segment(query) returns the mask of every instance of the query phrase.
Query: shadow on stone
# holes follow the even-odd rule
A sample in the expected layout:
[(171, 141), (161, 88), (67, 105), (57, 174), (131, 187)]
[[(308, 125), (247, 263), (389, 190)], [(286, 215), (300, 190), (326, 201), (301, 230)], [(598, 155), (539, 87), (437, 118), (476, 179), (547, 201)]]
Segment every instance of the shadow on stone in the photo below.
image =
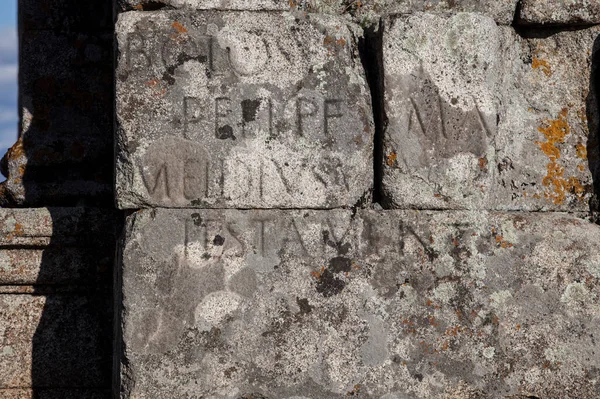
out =
[(590, 80), (588, 95), (586, 101), (586, 113), (588, 129), (589, 133), (587, 143), (588, 165), (592, 175), (593, 185), (593, 195), (590, 201), (590, 210), (594, 223), (600, 223), (600, 142), (599, 142), (600, 128), (600, 35), (595, 39), (592, 51)]

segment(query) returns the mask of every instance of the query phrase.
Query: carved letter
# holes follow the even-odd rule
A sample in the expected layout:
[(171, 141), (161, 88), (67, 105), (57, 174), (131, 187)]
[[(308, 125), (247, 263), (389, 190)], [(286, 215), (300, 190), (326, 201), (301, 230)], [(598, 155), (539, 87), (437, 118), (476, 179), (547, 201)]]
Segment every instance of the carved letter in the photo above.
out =
[[(343, 116), (343, 114), (341, 110), (341, 106), (342, 100), (334, 99), (326, 99), (324, 105), (324, 130), (325, 136), (329, 136), (329, 118), (339, 118)], [(332, 110), (333, 107), (333, 112)]]
[(206, 172), (208, 168), (207, 162), (193, 159), (186, 159), (184, 162), (183, 187), (183, 192), (185, 199), (191, 200), (205, 197), (207, 193), (206, 184), (207, 186)]
[(219, 139), (231, 139), (235, 140), (235, 136), (233, 132), (233, 127), (229, 125), (220, 126), (220, 119), (228, 116), (232, 113), (231, 104), (231, 100), (226, 97), (220, 97), (215, 99), (215, 137)]
[[(146, 42), (143, 35), (138, 32), (134, 32), (128, 36), (127, 41), (126, 53), (126, 62), (128, 70), (133, 70), (137, 66), (138, 69), (145, 68), (149, 67), (151, 64), (151, 60), (150, 56), (147, 52), (146, 48)], [(143, 59), (143, 63), (139, 65), (136, 61), (141, 57)]]
[(195, 97), (184, 97), (183, 107), (184, 125), (184, 138), (188, 138), (187, 135), (190, 123), (194, 124), (199, 122), (203, 119), (201, 111), (201, 104), (199, 99)]
[[(145, 173), (142, 174), (143, 181), (147, 190), (150, 195), (156, 198), (155, 194), (160, 186), (163, 186), (162, 195), (167, 198), (170, 198), (170, 191), (168, 173), (168, 168), (167, 163), (163, 163), (158, 169), (158, 171), (155, 176), (149, 176)], [(150, 185), (153, 180), (153, 186)]]
[(304, 136), (303, 127), (303, 121), (306, 117), (313, 116), (318, 112), (318, 105), (313, 101), (309, 99), (303, 98), (298, 98), (296, 104), (297, 132), (299, 136)]

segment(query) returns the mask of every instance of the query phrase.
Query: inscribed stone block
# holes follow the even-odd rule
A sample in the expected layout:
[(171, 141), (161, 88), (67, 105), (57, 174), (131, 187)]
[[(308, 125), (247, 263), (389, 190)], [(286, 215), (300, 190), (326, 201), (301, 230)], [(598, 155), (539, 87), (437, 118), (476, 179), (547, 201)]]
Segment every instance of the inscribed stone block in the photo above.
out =
[(505, 30), (504, 40), (502, 82), (499, 93), (502, 100), (496, 141), (497, 164), (492, 166), (497, 172), (497, 180), (494, 186), (496, 209), (504, 210), (551, 211), (588, 211), (589, 201), (594, 191), (593, 181), (598, 179), (600, 170), (598, 166), (598, 105), (597, 101), (598, 85), (596, 74), (591, 72), (598, 67), (597, 55), (600, 28), (594, 27), (581, 30), (560, 32), (544, 38), (520, 38), (513, 32)]
[(500, 61), (501, 31), (492, 19), (475, 13), (462, 13), (450, 16), (417, 13), (412, 15), (392, 17), (385, 20), (383, 43), (383, 58), (385, 78), (385, 112), (389, 122), (385, 131), (383, 169), (383, 189), (389, 206), (401, 208), (436, 209), (467, 209), (488, 208), (492, 200), (490, 194), (495, 172), (494, 162), (495, 158), (494, 139), (496, 132)]
[(122, 398), (190, 397), (331, 399), (356, 395), (377, 398), (504, 398), (526, 396), (556, 399), (565, 397), (594, 398), (598, 393), (599, 347), (594, 337), (600, 326), (600, 299), (597, 294), (600, 282), (600, 251), (588, 243), (600, 240), (600, 227), (569, 214), (405, 211), (253, 211), (167, 210), (140, 210), (128, 218), (120, 267), (121, 304), (120, 385)]
[(157, 12), (129, 12), (120, 14), (116, 29), (119, 48), (117, 74), (117, 134), (116, 195), (119, 208), (132, 208), (152, 206), (220, 208), (328, 208), (354, 205), (367, 195), (372, 185), (372, 149), (373, 127), (369, 89), (365, 80), (357, 48), (359, 28), (335, 17), (271, 12), (204, 12), (161, 11)]

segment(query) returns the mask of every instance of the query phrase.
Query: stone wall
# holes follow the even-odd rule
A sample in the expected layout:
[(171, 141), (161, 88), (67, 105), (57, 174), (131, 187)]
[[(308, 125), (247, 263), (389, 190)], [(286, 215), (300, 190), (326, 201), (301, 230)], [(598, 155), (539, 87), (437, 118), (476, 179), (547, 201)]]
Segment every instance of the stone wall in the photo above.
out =
[(1, 162), (7, 181), (0, 186), (0, 263), (0, 395), (12, 398), (110, 398), (125, 398), (411, 398), (600, 398), (598, 329), (600, 321), (600, 252), (593, 244), (600, 234), (598, 224), (598, 77), (600, 6), (592, 0), (361, 0), (120, 0), (83, 2), (60, 0), (43, 3), (21, 0), (21, 137)]

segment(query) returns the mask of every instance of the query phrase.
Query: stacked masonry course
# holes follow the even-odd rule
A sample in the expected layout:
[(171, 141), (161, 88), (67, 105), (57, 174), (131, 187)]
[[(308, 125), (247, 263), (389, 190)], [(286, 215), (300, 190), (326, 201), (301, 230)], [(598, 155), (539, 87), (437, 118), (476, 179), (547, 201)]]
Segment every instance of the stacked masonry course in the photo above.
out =
[(2, 398), (267, 398), (271, 399), (372, 398), (384, 399), (427, 398), (600, 398), (600, 261), (598, 216), (598, 79), (600, 6), (592, 0), (364, 0), (147, 0), (37, 2), (20, 0), (21, 78), (21, 136), (1, 162), (7, 181), (0, 185), (0, 390)]

